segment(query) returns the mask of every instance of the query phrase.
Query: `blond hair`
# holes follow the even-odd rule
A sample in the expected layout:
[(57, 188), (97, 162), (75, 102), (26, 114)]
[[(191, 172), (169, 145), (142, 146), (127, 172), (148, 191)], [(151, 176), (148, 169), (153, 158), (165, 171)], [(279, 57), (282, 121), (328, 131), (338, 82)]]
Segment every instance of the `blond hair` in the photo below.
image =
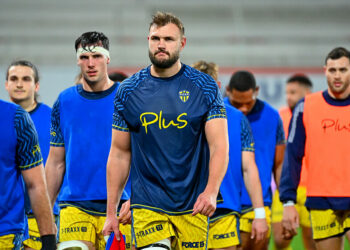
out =
[(219, 68), (217, 64), (212, 62), (209, 62), (209, 63), (203, 60), (201, 60), (192, 64), (191, 66), (196, 69), (209, 75), (216, 81), (218, 80), (218, 74)]

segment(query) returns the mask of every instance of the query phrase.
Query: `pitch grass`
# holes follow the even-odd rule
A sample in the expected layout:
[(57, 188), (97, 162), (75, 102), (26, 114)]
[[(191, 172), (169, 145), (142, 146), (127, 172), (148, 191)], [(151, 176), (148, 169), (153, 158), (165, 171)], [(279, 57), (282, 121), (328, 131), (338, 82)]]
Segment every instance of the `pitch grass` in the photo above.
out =
[[(291, 245), (293, 250), (302, 250), (304, 249), (301, 234), (301, 230), (299, 229), (298, 235), (294, 237)], [(345, 243), (344, 250), (350, 250), (350, 245), (347, 239), (344, 239)], [(269, 247), (268, 249), (271, 250), (275, 250), (274, 246), (273, 245), (273, 239), (271, 236)]]

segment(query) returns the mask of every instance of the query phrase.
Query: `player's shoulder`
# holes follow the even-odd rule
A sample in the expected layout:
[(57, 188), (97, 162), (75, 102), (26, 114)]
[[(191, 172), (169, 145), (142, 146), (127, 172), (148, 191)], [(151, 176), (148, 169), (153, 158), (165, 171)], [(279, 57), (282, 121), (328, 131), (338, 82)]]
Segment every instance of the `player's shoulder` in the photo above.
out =
[(279, 117), (279, 113), (278, 110), (268, 103), (268, 102), (260, 100), (260, 102), (262, 102), (264, 110), (269, 112), (269, 113), (278, 117)]
[[(10, 110), (12, 110), (14, 113), (17, 109), (21, 108), (20, 106), (11, 102), (10, 102), (3, 100), (0, 99), (0, 103), (1, 111)], [(4, 112), (5, 114), (7, 113), (5, 112)]]
[(44, 103), (39, 103), (40, 107), (39, 105), (39, 109), (41, 112), (50, 113), (52, 109), (51, 107)]
[(208, 91), (213, 90), (217, 91), (217, 84), (215, 80), (210, 76), (209, 75), (198, 70), (188, 65), (185, 64), (183, 65), (184, 69), (183, 73), (185, 77), (189, 78), (193, 84), (194, 84), (201, 89)]
[(243, 115), (243, 113), (234, 107), (230, 104), (226, 102), (224, 102), (224, 105), (226, 110), (227, 116), (231, 115), (231, 114), (236, 116), (240, 116), (239, 117)]
[(137, 72), (128, 78), (122, 81), (119, 86), (117, 90), (117, 97), (121, 99), (125, 99), (146, 80), (149, 75), (149, 67), (146, 67)]
[(285, 106), (283, 107), (281, 107), (278, 111), (280, 115), (285, 114), (291, 113), (291, 111), (289, 107)]
[(308, 102), (312, 102), (322, 100), (324, 100), (323, 93), (325, 91), (319, 91), (312, 93), (308, 94), (302, 99), (304, 103), (305, 101)]
[(79, 84), (77, 85), (75, 85), (67, 88), (62, 91), (59, 95), (59, 99), (61, 99), (68, 96), (73, 95), (71, 94), (77, 91), (77, 89), (78, 85), (81, 85)]

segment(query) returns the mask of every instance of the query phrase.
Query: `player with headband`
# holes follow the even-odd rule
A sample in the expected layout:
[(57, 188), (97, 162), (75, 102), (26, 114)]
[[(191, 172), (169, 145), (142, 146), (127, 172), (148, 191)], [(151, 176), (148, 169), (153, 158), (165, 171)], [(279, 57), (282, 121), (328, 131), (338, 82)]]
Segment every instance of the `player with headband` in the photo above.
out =
[[(105, 240), (101, 232), (105, 220), (107, 195), (106, 186), (106, 166), (111, 140), (111, 129), (113, 109), (113, 99), (119, 84), (112, 81), (108, 78), (107, 67), (110, 61), (108, 38), (102, 32), (86, 32), (76, 40), (75, 45), (77, 56), (77, 62), (82, 74), (82, 83), (66, 89), (60, 94), (53, 107), (51, 130), (51, 146), (46, 168), (46, 172), (50, 197), (53, 203), (60, 190), (59, 201), (61, 210), (60, 215), (59, 242), (71, 241), (74, 247), (74, 241), (81, 241), (91, 249), (105, 249)], [(130, 197), (124, 192), (122, 200), (126, 200)]]

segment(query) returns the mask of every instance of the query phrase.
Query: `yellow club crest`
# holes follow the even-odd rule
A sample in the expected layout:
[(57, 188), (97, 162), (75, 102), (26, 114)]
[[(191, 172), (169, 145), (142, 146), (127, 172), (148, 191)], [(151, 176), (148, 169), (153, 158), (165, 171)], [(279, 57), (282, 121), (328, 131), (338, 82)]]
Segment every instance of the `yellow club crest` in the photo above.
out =
[(189, 98), (190, 92), (186, 90), (181, 90), (183, 91), (179, 91), (179, 97), (181, 101), (185, 103)]

